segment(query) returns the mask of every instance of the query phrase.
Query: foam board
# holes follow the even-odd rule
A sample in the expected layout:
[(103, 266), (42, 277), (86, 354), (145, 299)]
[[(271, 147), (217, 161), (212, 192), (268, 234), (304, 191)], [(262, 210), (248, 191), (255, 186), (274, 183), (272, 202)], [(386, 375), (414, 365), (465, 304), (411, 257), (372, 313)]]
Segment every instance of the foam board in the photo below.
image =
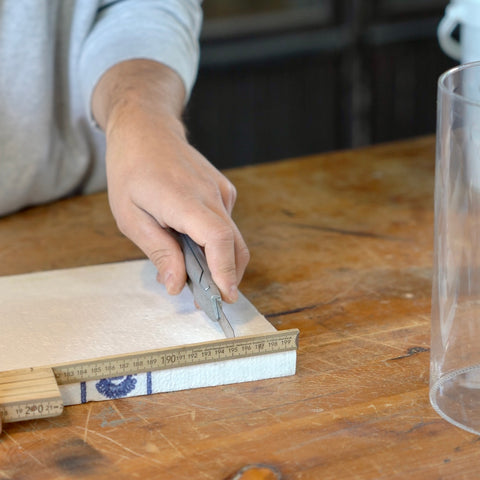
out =
[[(156, 269), (147, 259), (109, 264), (0, 277), (0, 333), (2, 341), (0, 352), (0, 371), (60, 364), (102, 357), (224, 339), (223, 331), (202, 312), (195, 308), (192, 295), (187, 287), (177, 296), (171, 297), (156, 280)], [(296, 365), (296, 351), (289, 351), (150, 372), (59, 386), (65, 405), (116, 398), (256, 380), (294, 374)], [(239, 301), (232, 305), (224, 304), (224, 311), (238, 337), (275, 332), (274, 328), (244, 296), (240, 295)]]

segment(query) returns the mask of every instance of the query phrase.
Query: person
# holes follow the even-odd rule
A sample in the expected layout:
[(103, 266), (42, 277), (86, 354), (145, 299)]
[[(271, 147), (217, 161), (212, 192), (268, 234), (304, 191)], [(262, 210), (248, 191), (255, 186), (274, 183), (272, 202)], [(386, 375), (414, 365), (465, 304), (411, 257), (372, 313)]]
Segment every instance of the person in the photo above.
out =
[(158, 278), (172, 295), (179, 293), (184, 286), (186, 275), (182, 252), (170, 231), (185, 233), (204, 248), (208, 264), (225, 302), (235, 302), (238, 296), (237, 288), (249, 260), (248, 248), (231, 216), (236, 198), (235, 188), (210, 162), (189, 144), (181, 117), (196, 77), (199, 54), (198, 40), (202, 19), (201, 0), (0, 0), (0, 215), (6, 215), (26, 207), (52, 201), (68, 195), (93, 192), (106, 187), (111, 209), (119, 229), (143, 250), (157, 268)]

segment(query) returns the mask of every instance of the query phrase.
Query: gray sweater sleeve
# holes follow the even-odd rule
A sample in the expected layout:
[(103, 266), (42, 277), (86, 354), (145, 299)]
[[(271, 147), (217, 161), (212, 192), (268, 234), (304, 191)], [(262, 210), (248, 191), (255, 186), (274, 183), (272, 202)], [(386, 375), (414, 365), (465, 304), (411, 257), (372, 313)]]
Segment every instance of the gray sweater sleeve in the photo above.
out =
[(191, 92), (197, 73), (199, 54), (198, 40), (202, 19), (201, 0), (105, 0), (99, 9), (91, 31), (83, 44), (79, 62), (79, 71), (82, 93), (87, 114), (91, 120), (91, 97), (94, 89), (101, 76), (111, 67), (119, 62), (131, 59), (150, 59), (163, 63), (178, 73), (184, 83), (188, 99)]

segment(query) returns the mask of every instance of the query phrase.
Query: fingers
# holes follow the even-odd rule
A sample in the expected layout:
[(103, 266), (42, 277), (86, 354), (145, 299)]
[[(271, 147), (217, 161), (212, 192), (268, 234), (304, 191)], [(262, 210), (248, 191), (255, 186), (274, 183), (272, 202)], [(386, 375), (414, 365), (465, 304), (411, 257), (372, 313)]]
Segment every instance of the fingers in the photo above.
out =
[(237, 287), (242, 278), (250, 257), (248, 249), (240, 233), (232, 221), (232, 228), (228, 229), (213, 231), (204, 248), (208, 264), (212, 273), (212, 277), (222, 293), (222, 297), (225, 301), (233, 303), (238, 299), (238, 292)]
[(214, 281), (221, 292), (223, 300), (234, 303), (238, 297), (237, 287), (242, 277), (249, 260), (248, 248), (236, 225), (228, 215), (219, 215), (205, 207), (196, 209), (196, 213), (182, 216), (182, 222), (178, 228), (182, 233), (186, 233), (198, 244), (204, 247), (206, 258)]
[[(249, 252), (244, 240), (236, 226), (229, 216), (222, 217), (207, 208), (198, 206), (187, 214), (178, 213), (179, 223), (170, 222), (171, 227), (182, 233), (187, 233), (193, 240), (204, 248), (206, 257), (213, 279), (218, 287), (224, 300), (231, 303), (235, 302), (238, 297), (238, 286), (249, 260)], [(186, 283), (186, 276), (184, 259), (182, 251), (175, 238), (159, 224), (153, 215), (133, 205), (128, 211), (116, 216), (119, 229), (142, 249), (155, 266), (158, 273), (157, 277), (158, 281), (164, 284), (169, 294), (174, 295), (180, 293)]]
[(157, 279), (160, 283), (164, 284), (169, 294), (176, 295), (182, 291), (186, 281), (186, 276), (184, 258), (180, 247), (175, 239), (169, 232), (162, 228), (152, 216), (143, 210), (133, 205), (128, 214), (124, 214), (117, 218), (117, 222), (119, 229), (137, 245), (148, 257), (157, 269)]
[(204, 248), (208, 266), (224, 300), (234, 302), (238, 297), (237, 287), (242, 277), (249, 259), (248, 249), (239, 231), (231, 217), (237, 194), (231, 182), (194, 149), (176, 136), (171, 136), (160, 129), (153, 135), (142, 135), (143, 142), (125, 143), (124, 138), (133, 138), (132, 136), (112, 135), (107, 140), (107, 163), (108, 189), (111, 208), (120, 230), (144, 251), (157, 268), (159, 281), (164, 284), (170, 294), (180, 293), (185, 283), (186, 277), (183, 254), (176, 240), (168, 233), (168, 229), (187, 234), (198, 244)]
[[(237, 287), (242, 278), (250, 258), (247, 246), (240, 232), (231, 217), (237, 196), (237, 192), (233, 184), (220, 172), (204, 159), (205, 163), (205, 169), (198, 173), (204, 174), (206, 170), (210, 173), (211, 187), (209, 191), (211, 196), (208, 201), (197, 202), (194, 196), (190, 200), (190, 207), (185, 207), (184, 211), (177, 209), (181, 223), (176, 229), (187, 234), (200, 245), (204, 247), (207, 261), (214, 280), (222, 294), (222, 298), (228, 302), (235, 302), (238, 297)], [(213, 190), (217, 190), (217, 200), (211, 200), (215, 198)]]
[[(237, 287), (242, 277), (249, 260), (248, 249), (236, 225), (224, 209), (219, 214), (211, 207), (205, 206), (190, 199), (183, 205), (178, 204), (175, 214), (175, 218), (164, 218), (167, 224), (180, 233), (186, 233), (199, 245), (204, 248), (206, 259), (214, 281), (221, 293), (224, 300), (232, 303), (236, 301), (238, 297)], [(156, 216), (155, 212), (151, 213)]]

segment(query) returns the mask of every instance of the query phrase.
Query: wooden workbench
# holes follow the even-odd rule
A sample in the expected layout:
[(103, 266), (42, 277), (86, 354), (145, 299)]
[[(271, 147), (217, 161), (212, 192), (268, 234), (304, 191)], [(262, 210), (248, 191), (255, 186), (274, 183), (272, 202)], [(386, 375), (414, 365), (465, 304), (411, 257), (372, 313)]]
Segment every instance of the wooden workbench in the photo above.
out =
[[(251, 249), (252, 259), (240, 289), (278, 329), (297, 328), (301, 330), (297, 375), (285, 378), (67, 407), (62, 417), (7, 425), (0, 439), (0, 479), (216, 479), (223, 480), (245, 464), (260, 462), (275, 465), (287, 479), (417, 479), (475, 478), (478, 471), (479, 438), (448, 424), (437, 416), (428, 401), (430, 307), (433, 233), (434, 138), (427, 138), (226, 171), (239, 190), (235, 217)], [(0, 221), (0, 275), (140, 258), (141, 253), (116, 231), (103, 193), (27, 210)]]

